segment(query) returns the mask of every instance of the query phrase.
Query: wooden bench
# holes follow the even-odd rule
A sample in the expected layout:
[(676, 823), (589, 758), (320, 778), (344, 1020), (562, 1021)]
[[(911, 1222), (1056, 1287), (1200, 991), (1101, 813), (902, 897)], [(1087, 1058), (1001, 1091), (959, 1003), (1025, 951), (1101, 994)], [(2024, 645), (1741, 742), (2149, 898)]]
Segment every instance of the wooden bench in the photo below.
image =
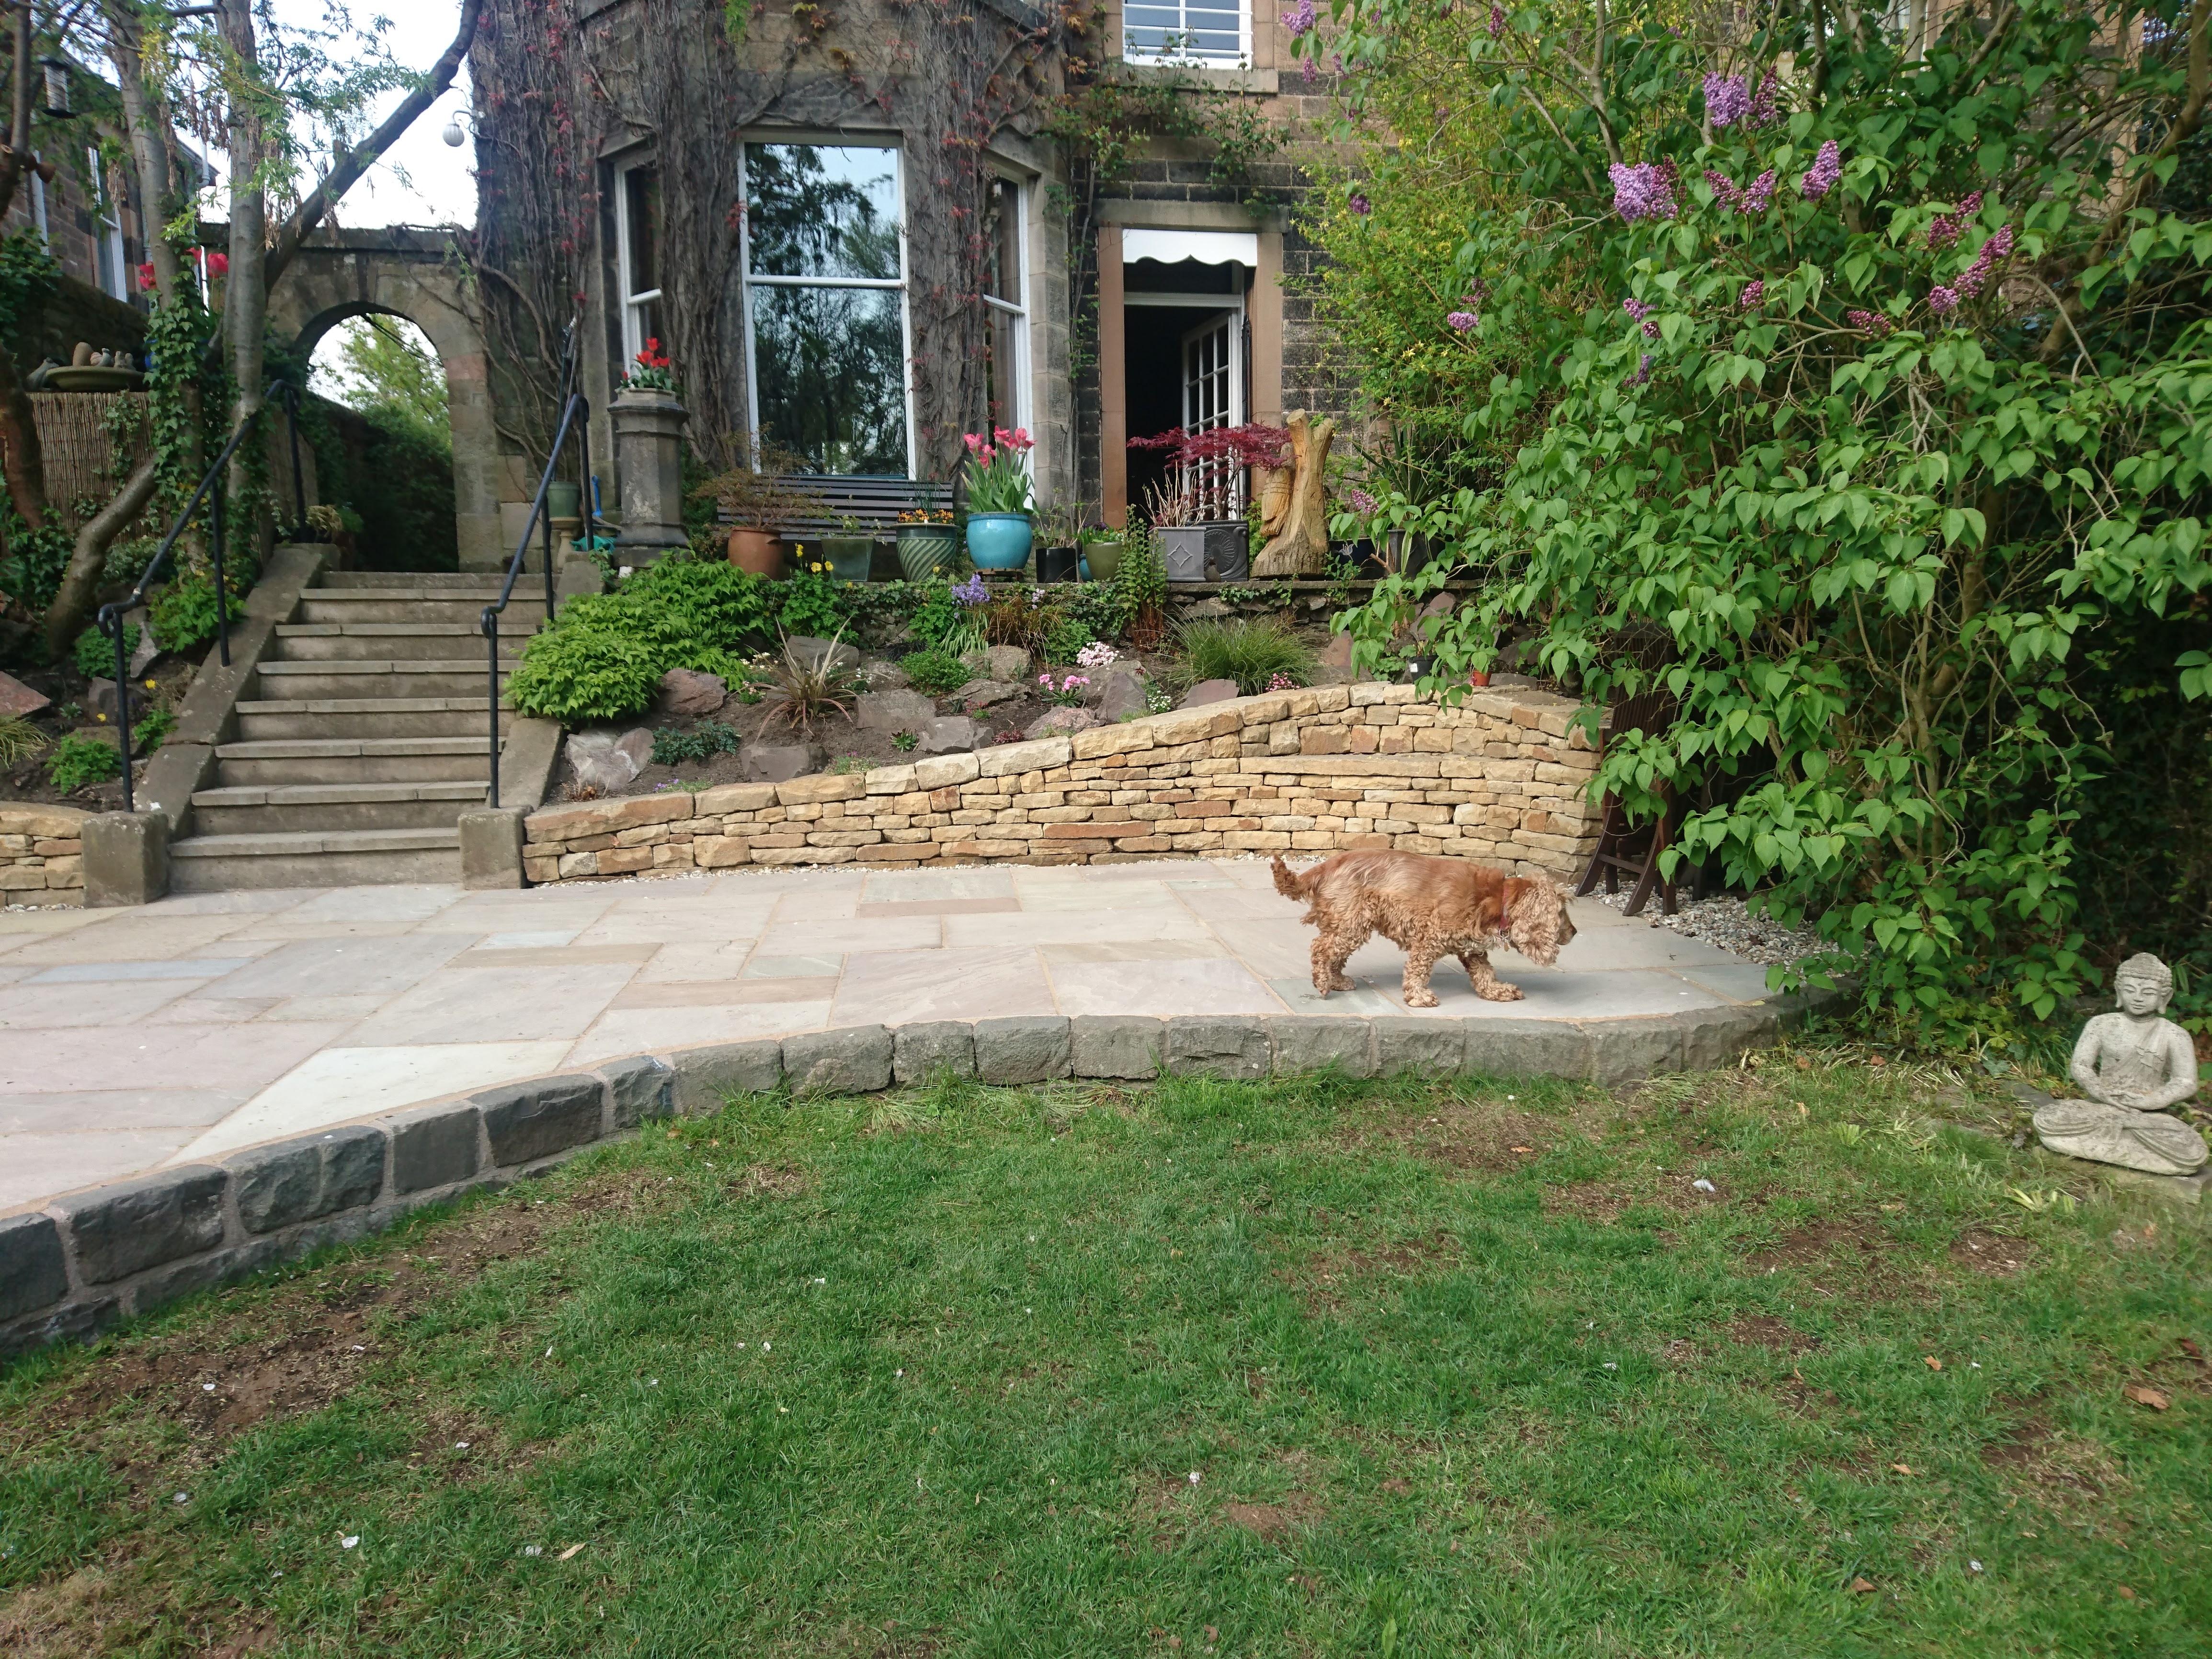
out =
[(822, 502), (825, 511), (794, 516), (786, 521), (781, 533), (787, 540), (838, 534), (842, 516), (860, 520), (865, 533), (881, 540), (895, 539), (900, 514), (920, 506), (941, 510), (952, 507), (952, 484), (945, 482), (912, 481), (883, 477), (849, 477), (804, 475), (781, 480), (796, 491)]

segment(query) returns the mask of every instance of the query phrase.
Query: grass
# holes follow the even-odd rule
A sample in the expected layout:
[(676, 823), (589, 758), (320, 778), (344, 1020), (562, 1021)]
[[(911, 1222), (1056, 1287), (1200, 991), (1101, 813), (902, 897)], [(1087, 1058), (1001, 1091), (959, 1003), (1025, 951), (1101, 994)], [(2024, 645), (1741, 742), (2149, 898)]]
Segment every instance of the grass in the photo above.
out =
[(1208, 680), (1224, 679), (1235, 682), (1243, 696), (1264, 691), (1279, 674), (1302, 686), (1310, 680), (1316, 662), (1312, 653), (1279, 617), (1267, 617), (1224, 620), (1202, 619), (1178, 623), (1175, 634), (1182, 656), (1177, 677), (1183, 688)]
[(1808, 1053), (1616, 1096), (1566, 1085), (1173, 1081), (1132, 1090), (936, 1088), (821, 1103), (761, 1097), (583, 1157), (556, 1174), (150, 1319), (96, 1348), (34, 1355), (0, 1377), (0, 1651), (57, 1653), (1551, 1655), (2203, 1654), (2212, 1622), (2212, 1278), (2200, 1223), (1937, 1119), (2009, 1129), (2013, 1108), (1947, 1074)]

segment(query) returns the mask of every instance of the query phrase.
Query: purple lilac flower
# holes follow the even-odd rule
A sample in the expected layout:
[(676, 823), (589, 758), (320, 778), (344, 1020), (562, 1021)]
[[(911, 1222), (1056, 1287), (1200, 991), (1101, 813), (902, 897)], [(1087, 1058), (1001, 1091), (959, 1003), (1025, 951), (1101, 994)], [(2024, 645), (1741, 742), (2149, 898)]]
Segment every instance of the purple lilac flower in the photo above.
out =
[(1507, 16), (1502, 6), (1493, 0), (1489, 10), (1488, 30), (1492, 39), (1501, 38), (1507, 30)]
[(1296, 0), (1282, 19), (1285, 27), (1293, 38), (1303, 36), (1315, 27), (1317, 21), (1316, 0)]
[(1807, 199), (1819, 199), (1835, 185), (1840, 178), (1841, 167), (1839, 149), (1836, 141), (1824, 142), (1817, 153), (1814, 166), (1801, 180), (1801, 194)]
[(1997, 261), (2008, 257), (2013, 246), (2014, 238), (2011, 226), (2002, 226), (1984, 242), (1972, 264), (1954, 280), (1954, 285), (1961, 295), (1970, 297), (1978, 295), (1991, 274)]
[(1479, 325), (1480, 315), (1470, 312), (1455, 311), (1446, 314), (1445, 322), (1455, 331), (1462, 333), (1468, 332)]
[(1714, 130), (1723, 130), (1747, 118), (1752, 111), (1752, 96), (1746, 76), (1724, 76), (1710, 72), (1704, 76), (1703, 88), (1708, 117)]
[(1614, 163), (1608, 170), (1615, 191), (1614, 206), (1625, 221), (1632, 222), (1642, 218), (1671, 219), (1677, 214), (1672, 168), (1651, 163), (1626, 165)]
[(1638, 370), (1623, 382), (1626, 386), (1641, 386), (1650, 380), (1654, 358), (1652, 353), (1641, 354)]
[(1771, 167), (1762, 173), (1743, 193), (1737, 205), (1740, 211), (1753, 215), (1764, 213), (1770, 205), (1776, 181), (1775, 171)]
[(1632, 298), (1629, 298), (1623, 301), (1623, 309), (1630, 318), (1639, 324), (1645, 337), (1655, 340), (1659, 337), (1659, 325), (1650, 315), (1654, 307)]
[(1755, 308), (1763, 303), (1765, 285), (1763, 280), (1754, 279), (1745, 287), (1740, 297), (1740, 309), (1748, 311)]
[(1486, 282), (1478, 278), (1470, 281), (1462, 302), (1471, 307), (1478, 307), (1489, 294), (1490, 289)]
[(988, 589), (979, 573), (975, 573), (963, 583), (956, 586), (951, 590), (952, 598), (964, 607), (971, 607), (986, 602), (988, 598)]
[(1956, 308), (1960, 301), (1960, 295), (1954, 289), (1939, 285), (1932, 289), (1928, 295), (1928, 302), (1931, 310), (1939, 315), (1947, 315)]
[(1853, 326), (1878, 339), (1886, 337), (1893, 331), (1894, 325), (1889, 318), (1880, 313), (1856, 309), (1845, 312), (1845, 320)]
[(1354, 511), (1364, 516), (1372, 516), (1378, 511), (1379, 504), (1375, 497), (1358, 487), (1353, 486), (1346, 490), (1346, 499)]
[(1347, 206), (1354, 214), (1364, 216), (1371, 212), (1372, 203), (1364, 192), (1354, 192), (1347, 198)]
[(1976, 191), (1963, 198), (1953, 212), (1938, 216), (1929, 226), (1926, 246), (1932, 251), (1940, 251), (1957, 242), (1966, 223), (1978, 212), (1983, 199), (1983, 191)]
[(1755, 127), (1769, 125), (1776, 118), (1778, 112), (1777, 103), (1778, 81), (1776, 74), (1771, 70), (1765, 75), (1756, 95), (1753, 98), (1747, 117), (1747, 125)]

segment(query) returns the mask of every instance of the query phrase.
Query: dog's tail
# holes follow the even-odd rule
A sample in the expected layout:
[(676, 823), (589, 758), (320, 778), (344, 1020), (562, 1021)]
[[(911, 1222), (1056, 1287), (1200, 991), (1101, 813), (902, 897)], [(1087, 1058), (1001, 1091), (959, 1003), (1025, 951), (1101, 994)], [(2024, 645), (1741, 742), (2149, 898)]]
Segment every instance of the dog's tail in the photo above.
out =
[(1316, 871), (1310, 871), (1303, 874), (1292, 871), (1279, 854), (1272, 861), (1273, 883), (1278, 891), (1285, 896), (1303, 902), (1309, 897)]

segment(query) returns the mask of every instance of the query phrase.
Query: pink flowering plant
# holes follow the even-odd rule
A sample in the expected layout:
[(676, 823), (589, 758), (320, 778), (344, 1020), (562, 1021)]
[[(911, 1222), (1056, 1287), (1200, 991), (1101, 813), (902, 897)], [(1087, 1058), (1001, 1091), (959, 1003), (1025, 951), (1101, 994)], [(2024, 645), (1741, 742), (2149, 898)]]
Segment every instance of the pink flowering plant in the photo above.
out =
[(1063, 672), (1057, 674), (1048, 671), (1038, 676), (1039, 692), (1047, 701), (1057, 706), (1071, 707), (1081, 705), (1090, 683), (1088, 677)]
[[(1347, 161), (1378, 222), (1317, 217), (1317, 240), (1356, 261), (1401, 222), (1389, 255), (1425, 285), (1425, 318), (1380, 256), (1322, 283), (1372, 408), (1431, 444), (1431, 471), (1377, 506), (1391, 523), (1413, 507), (1441, 556), (1344, 617), (1363, 667), (1385, 665), (1408, 619), (1456, 578), (1485, 584), (1437, 623), (1420, 659), (1428, 691), (1462, 696), (1480, 653), (1516, 636), (1521, 661), (1580, 692), (1589, 724), (1625, 697), (1662, 692), (1669, 718), (1609, 744), (1595, 782), (1639, 816), (1675, 815), (1672, 866), (1710, 863), (1784, 919), (1818, 924), (1869, 1011), (1901, 1030), (2009, 1030), (2060, 1017), (2094, 979), (2083, 942), (2084, 872), (2116, 856), (2077, 828), (2109, 793), (2111, 745), (2142, 742), (2107, 716), (2122, 704), (2179, 722), (2211, 690), (2212, 190), (2196, 161), (2212, 99), (2212, 53), (2188, 50), (2212, 11), (2094, 0), (2016, 0), (2000, 8), (1927, 8), (1923, 39), (1832, 9), (1763, 10), (1750, 37), (1661, 4), (1437, 14), (1416, 0), (1344, 0), (1334, 14), (1346, 118), (1384, 135)], [(1401, 345), (1372, 317), (1420, 319), (1435, 347)], [(1456, 296), (1486, 283), (1479, 330)]]
[(963, 438), (967, 451), (969, 510), (972, 513), (1027, 514), (1033, 509), (1032, 485), (1026, 459), (1034, 444), (1024, 428), (995, 428), (988, 438), (969, 434)]

